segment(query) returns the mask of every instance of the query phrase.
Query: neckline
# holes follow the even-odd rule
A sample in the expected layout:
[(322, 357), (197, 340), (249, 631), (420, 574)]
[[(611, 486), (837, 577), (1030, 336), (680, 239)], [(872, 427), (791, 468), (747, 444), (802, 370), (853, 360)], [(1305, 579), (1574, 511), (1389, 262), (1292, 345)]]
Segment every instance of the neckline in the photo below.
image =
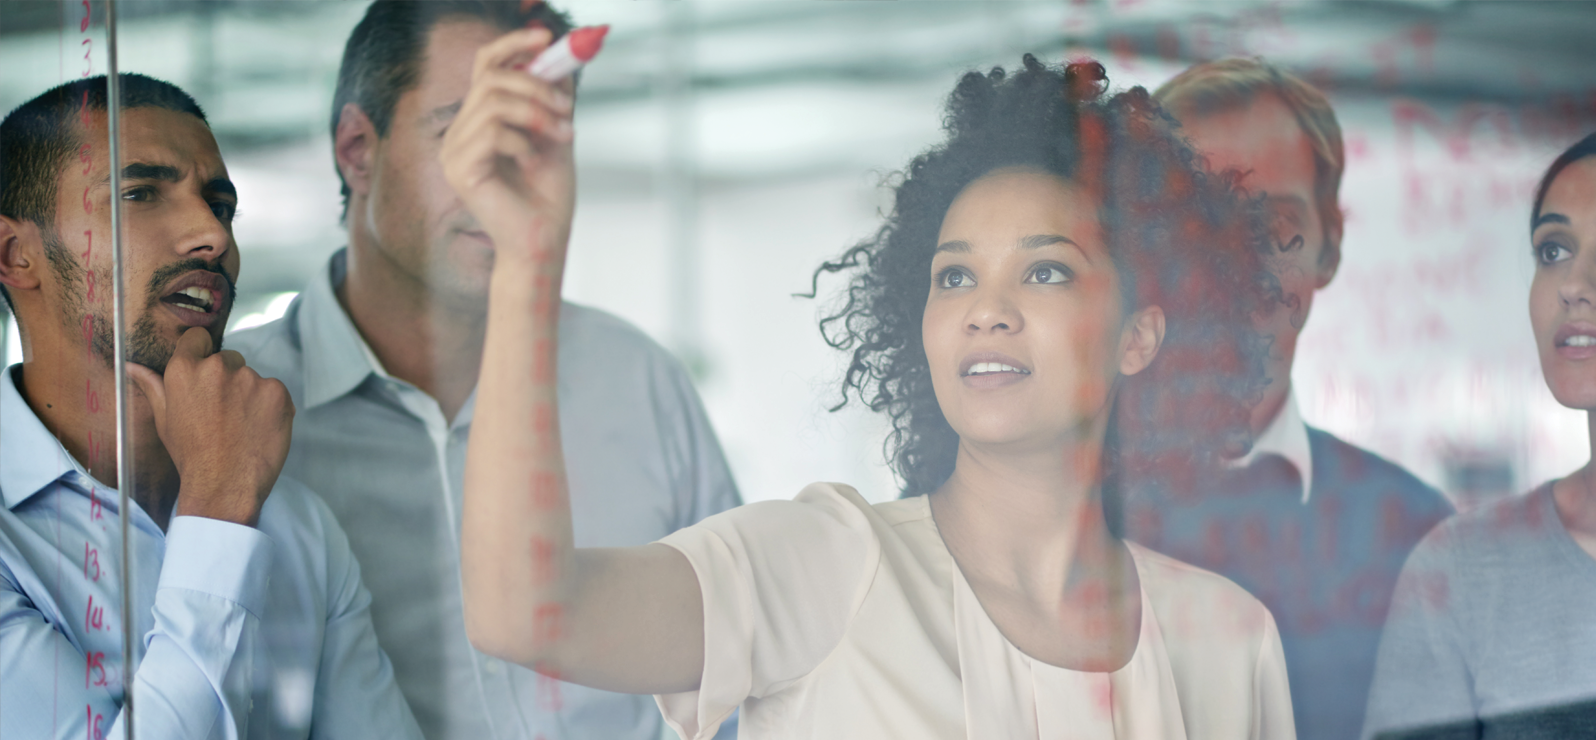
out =
[(1066, 674), (1093, 677), (1112, 677), (1128, 671), (1140, 661), (1148, 648), (1149, 628), (1153, 626), (1150, 600), (1146, 588), (1146, 571), (1138, 545), (1128, 540), (1120, 539), (1127, 549), (1136, 572), (1140, 607), (1135, 646), (1124, 664), (1110, 671), (1093, 671), (1074, 669), (1054, 664), (1035, 657), (1016, 646), (995, 622), (965, 576), (956, 558), (952, 554), (931, 511), (929, 497), (921, 494), (923, 514), (936, 535), (938, 543), (947, 557), (953, 582), (954, 598), (969, 597), (983, 620), (983, 628), (989, 630), (1008, 648), (1035, 667)]
[(1543, 507), (1540, 520), (1549, 522), (1552, 539), (1556, 542), (1553, 546), (1566, 560), (1589, 580), (1596, 584), (1596, 560), (1574, 540), (1558, 509), (1554, 493), (1555, 481), (1551, 481), (1532, 494), (1532, 499), (1529, 503), (1533, 507)]

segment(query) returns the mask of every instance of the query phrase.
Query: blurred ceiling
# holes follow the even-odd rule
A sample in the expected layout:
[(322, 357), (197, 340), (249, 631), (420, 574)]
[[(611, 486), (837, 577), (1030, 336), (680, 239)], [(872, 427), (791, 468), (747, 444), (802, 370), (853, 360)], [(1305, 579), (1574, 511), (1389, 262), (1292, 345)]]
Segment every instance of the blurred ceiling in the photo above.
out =
[[(1337, 92), (1401, 93), (1419, 98), (1462, 98), (1503, 102), (1592, 95), (1596, 4), (1585, 2), (1497, 2), (1324, 0), (1304, 2), (1127, 0), (1072, 0), (1053, 2), (714, 1), (641, 3), (584, 0), (570, 5), (578, 21), (615, 24), (601, 63), (588, 70), (581, 95), (588, 109), (656, 103), (664, 90), (689, 90), (700, 100), (797, 88), (876, 94), (893, 87), (945, 89), (955, 72), (997, 63), (1015, 64), (1019, 49), (1051, 60), (1086, 53), (1104, 60), (1117, 80), (1124, 80), (1122, 60), (1148, 60), (1169, 68), (1237, 53), (1260, 54)], [(272, 147), (314, 136), (325, 126), (325, 110), (343, 41), (365, 1), (125, 0), (119, 4), (124, 67), (163, 76), (191, 90), (207, 107), (225, 147)], [(69, 23), (76, 37), (75, 3), (7, 0), (0, 2), (0, 55), (53, 53)], [(0, 104), (14, 105), (55, 80), (13, 72), (0, 81)]]

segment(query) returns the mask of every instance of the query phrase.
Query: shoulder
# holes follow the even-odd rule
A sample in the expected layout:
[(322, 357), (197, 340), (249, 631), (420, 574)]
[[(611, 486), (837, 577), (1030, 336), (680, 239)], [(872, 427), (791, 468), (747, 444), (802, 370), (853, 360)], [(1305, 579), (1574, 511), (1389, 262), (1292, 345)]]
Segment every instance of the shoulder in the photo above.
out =
[(289, 562), (309, 565), (324, 573), (328, 565), (338, 563), (349, 553), (348, 538), (331, 510), (317, 494), (300, 482), (286, 475), (280, 475), (261, 510), (258, 527), (274, 540), (281, 564), (286, 549)]
[(244, 358), (247, 365), (264, 377), (284, 378), (297, 375), (302, 357), (302, 347), (298, 331), (298, 311), (301, 305), (301, 299), (296, 297), (283, 316), (267, 323), (229, 333), (224, 337), (223, 348), (238, 351)]
[(1399, 465), (1365, 449), (1349, 443), (1323, 430), (1310, 426), (1308, 430), (1316, 484), (1324, 482), (1332, 492), (1352, 487), (1378, 494), (1399, 497), (1412, 508), (1429, 510), (1443, 517), (1452, 513), (1452, 506), (1441, 493)]
[(772, 500), (743, 505), (714, 515), (664, 538), (662, 542), (676, 546), (689, 540), (712, 534), (738, 548), (753, 550), (822, 550), (835, 545), (861, 546), (874, 539), (874, 526), (878, 520), (868, 502), (852, 487), (833, 483), (815, 483), (807, 486), (791, 500)]
[(1262, 648), (1265, 638), (1273, 628), (1273, 617), (1261, 601), (1228, 578), (1127, 541), (1135, 559), (1144, 592), (1164, 627), (1166, 638), (1176, 642), (1207, 642), (1212, 648), (1231, 641), (1217, 639), (1225, 636), (1240, 637), (1255, 650)]
[[(683, 400), (689, 396), (696, 400), (696, 392), (686, 369), (675, 356), (630, 322), (601, 310), (564, 301), (561, 308), (558, 360), (561, 379), (560, 390), (562, 400), (584, 408), (590, 403), (599, 408), (628, 408), (634, 411), (670, 417), (695, 401)], [(567, 378), (582, 378), (582, 383), (565, 382)]]
[(602, 359), (619, 357), (632, 359), (647, 358), (673, 359), (669, 352), (632, 323), (603, 310), (562, 300), (559, 324), (562, 353), (568, 351), (582, 358)]
[(1214, 604), (1238, 614), (1267, 612), (1262, 602), (1247, 591), (1224, 576), (1146, 548), (1130, 541), (1125, 542), (1131, 548), (1139, 573), (1145, 580), (1143, 587), (1153, 601), (1192, 600), (1198, 603)]
[(1411, 562), (1449, 570), (1479, 574), (1490, 565), (1538, 550), (1536, 546), (1546, 541), (1547, 526), (1557, 526), (1555, 509), (1550, 502), (1550, 483), (1528, 493), (1510, 496), (1449, 517), (1426, 535), (1415, 549)]

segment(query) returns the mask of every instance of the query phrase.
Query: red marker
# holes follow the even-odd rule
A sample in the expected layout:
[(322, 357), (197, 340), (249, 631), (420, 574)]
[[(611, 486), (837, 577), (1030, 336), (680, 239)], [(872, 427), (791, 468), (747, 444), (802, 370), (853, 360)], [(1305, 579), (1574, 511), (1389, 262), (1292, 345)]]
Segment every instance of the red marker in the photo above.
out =
[(572, 74), (595, 57), (600, 50), (609, 25), (583, 27), (573, 30), (549, 47), (530, 63), (527, 69), (530, 74), (548, 82), (556, 82)]

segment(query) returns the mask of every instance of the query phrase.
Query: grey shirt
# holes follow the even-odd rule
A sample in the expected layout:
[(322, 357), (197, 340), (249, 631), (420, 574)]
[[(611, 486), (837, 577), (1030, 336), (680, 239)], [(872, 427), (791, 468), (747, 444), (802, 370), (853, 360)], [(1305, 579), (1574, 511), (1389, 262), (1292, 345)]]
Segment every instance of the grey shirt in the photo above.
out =
[[(555, 681), (473, 651), (465, 636), (460, 589), (459, 523), (466, 444), (474, 409), (474, 393), (450, 424), (432, 397), (385, 372), (335, 298), (333, 286), (344, 280), (345, 252), (339, 251), (277, 321), (228, 336), (226, 345), (243, 353), (252, 369), (285, 382), (296, 404), (292, 446), (284, 471), (320, 493), (345, 529), (372, 597), (371, 614), (379, 641), (391, 658), (399, 685), (428, 738), (497, 739), (586, 738), (657, 740), (663, 724), (651, 697), (610, 693)], [(641, 546), (741, 501), (692, 384), (678, 361), (634, 327), (609, 314), (564, 302), (559, 321), (558, 388), (561, 430), (571, 492), (576, 545), (586, 547)]]
[[(1416, 736), (1497, 736), (1531, 737), (1565, 735), (1568, 721), (1587, 722), (1596, 697), (1596, 561), (1578, 546), (1561, 523), (1548, 483), (1532, 492), (1454, 516), (1435, 528), (1416, 548), (1403, 569), (1380, 647), (1364, 730), (1365, 738), (1392, 730)], [(1595, 732), (1596, 725), (1577, 724)]]

